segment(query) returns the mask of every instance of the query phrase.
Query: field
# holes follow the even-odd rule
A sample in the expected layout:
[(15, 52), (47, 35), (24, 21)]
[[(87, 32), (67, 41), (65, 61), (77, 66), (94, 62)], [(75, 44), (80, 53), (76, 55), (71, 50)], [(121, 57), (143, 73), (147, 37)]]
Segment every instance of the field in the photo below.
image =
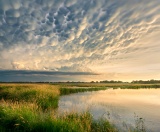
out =
[[(45, 84), (41, 83), (31, 84), (19, 84), (5, 83), (1, 83), (0, 86), (0, 131), (5, 132), (11, 131), (34, 132), (38, 131), (49, 132), (56, 132), (54, 131), (61, 132), (114, 132), (119, 131), (113, 125), (109, 123), (109, 121), (102, 119), (97, 120), (99, 121), (94, 121), (92, 115), (87, 111), (78, 115), (76, 112), (68, 113), (62, 115), (58, 115), (56, 111), (58, 107), (58, 101), (60, 96), (68, 94), (80, 92), (91, 91), (104, 90), (108, 88), (148, 88), (156, 88), (160, 87), (159, 84), (128, 84), (121, 83), (123, 84), (88, 83), (65, 83)], [(140, 130), (134, 130), (137, 131), (142, 131)]]

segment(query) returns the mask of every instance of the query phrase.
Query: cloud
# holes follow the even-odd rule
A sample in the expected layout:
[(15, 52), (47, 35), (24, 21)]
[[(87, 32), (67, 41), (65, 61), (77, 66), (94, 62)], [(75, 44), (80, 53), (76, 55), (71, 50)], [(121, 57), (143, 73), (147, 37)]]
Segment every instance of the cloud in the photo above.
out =
[(37, 71), (23, 70), (0, 70), (1, 75), (4, 76), (10, 75), (10, 76), (14, 75), (18, 76), (21, 75), (25, 75), (23, 76), (28, 75), (34, 75), (32, 76), (37, 75), (42, 75), (46, 76), (53, 75), (98, 75), (98, 74), (90, 72), (63, 72), (49, 71)]
[[(50, 70), (55, 69), (59, 71), (83, 71), (88, 72), (92, 71), (101, 72), (105, 71), (107, 73), (113, 65), (116, 65), (112, 72), (116, 72), (120, 69), (117, 67), (122, 67), (124, 73), (131, 71), (135, 72), (139, 68), (146, 64), (146, 72), (148, 69), (147, 64), (149, 68), (150, 62), (154, 64), (160, 64), (159, 59), (152, 59), (149, 55), (155, 58), (159, 55), (159, 37), (156, 35), (160, 33), (160, 1), (139, 0), (135, 1), (131, 0), (123, 0), (119, 1), (113, 0), (97, 0), (58, 0), (60, 1), (52, 0), (36, 0), (32, 1), (16, 0), (13, 2), (9, 0), (0, 0), (0, 68), (4, 70), (6, 69), (15, 70)], [(129, 68), (130, 70), (123, 69), (123, 66), (129, 67), (133, 64), (138, 68), (136, 69)], [(149, 57), (148, 61), (144, 61), (147, 55)], [(130, 63), (131, 59), (133, 63)]]
[[(50, 81), (54, 82), (61, 81), (79, 81), (81, 77), (84, 82), (85, 81), (87, 80), (83, 80), (83, 77), (90, 76), (97, 76), (98, 74), (90, 72), (64, 72), (48, 71), (38, 71), (22, 70), (0, 70), (0, 75), (1, 73), (0, 79), (0, 83), (1, 81), (6, 82), (10, 82), (14, 81), (19, 82), (26, 82), (30, 81), (35, 82), (39, 81), (37, 82), (43, 81), (41, 82)], [(73, 78), (74, 75), (74, 80)]]

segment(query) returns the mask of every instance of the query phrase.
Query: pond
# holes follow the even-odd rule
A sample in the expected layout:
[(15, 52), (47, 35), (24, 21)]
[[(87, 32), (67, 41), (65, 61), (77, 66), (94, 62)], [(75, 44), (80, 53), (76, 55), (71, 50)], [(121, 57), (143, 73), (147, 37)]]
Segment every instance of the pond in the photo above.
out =
[(140, 124), (146, 131), (151, 132), (159, 132), (160, 130), (160, 89), (135, 89), (137, 90), (129, 89), (108, 89), (108, 90), (92, 92), (87, 92), (74, 94), (63, 96), (60, 97), (58, 111), (59, 113), (68, 112), (83, 112), (88, 110), (93, 116), (94, 119), (105, 118), (107, 119), (116, 126), (117, 126), (119, 130), (124, 131), (129, 131), (130, 129), (138, 127)]

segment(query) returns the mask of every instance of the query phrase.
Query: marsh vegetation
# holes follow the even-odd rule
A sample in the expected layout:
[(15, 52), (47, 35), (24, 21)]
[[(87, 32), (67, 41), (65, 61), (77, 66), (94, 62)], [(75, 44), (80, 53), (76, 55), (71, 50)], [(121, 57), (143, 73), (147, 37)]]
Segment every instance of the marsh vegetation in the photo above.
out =
[[(60, 96), (69, 94), (73, 93), (91, 91), (105, 90), (111, 87), (117, 88), (121, 87), (125, 88), (129, 87), (122, 84), (93, 84), (89, 83), (79, 84), (71, 84), (67, 83), (59, 84), (12, 84), (2, 83), (0, 86), (0, 131), (5, 132), (12, 131), (39, 132), (37, 131), (52, 132), (58, 131), (65, 132), (114, 132), (118, 131), (114, 125), (110, 123), (107, 119), (100, 118), (99, 120), (95, 120), (92, 115), (89, 111), (85, 111), (81, 113), (73, 112), (68, 112), (61, 114), (57, 114), (58, 103)], [(141, 86), (132, 84), (129, 88), (136, 88)], [(139, 126), (133, 131), (140, 131)], [(147, 85), (147, 87), (152, 87), (152, 85)], [(137, 120), (137, 127), (139, 124)], [(157, 87), (156, 85), (153, 86)]]
[[(56, 109), (58, 106), (58, 101), (61, 92), (60, 87), (58, 86), (43, 84), (1, 84), (0, 87), (0, 100), (1, 98), (0, 105), (0, 131), (4, 132), (11, 131), (25, 131), (34, 132), (38, 131), (51, 132), (59, 131), (64, 132), (88, 132), (95, 131), (98, 129), (102, 131), (116, 131), (116, 130), (107, 120), (103, 121), (100, 121), (99, 124), (95, 123), (90, 113), (88, 112), (84, 112), (80, 114), (76, 113), (77, 112), (67, 113), (58, 116), (56, 113)], [(63, 93), (61, 93), (62, 94), (66, 94), (69, 92), (65, 93), (63, 88)], [(97, 124), (97, 127), (95, 127), (95, 124)], [(93, 89), (91, 90), (95, 90), (97, 89)]]

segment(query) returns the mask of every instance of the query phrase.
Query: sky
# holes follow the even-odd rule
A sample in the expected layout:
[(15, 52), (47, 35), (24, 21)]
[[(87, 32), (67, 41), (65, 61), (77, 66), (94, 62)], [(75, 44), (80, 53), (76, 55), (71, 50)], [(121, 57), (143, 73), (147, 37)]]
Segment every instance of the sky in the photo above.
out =
[(156, 79), (160, 79), (160, 0), (0, 0), (0, 81), (81, 81), (120, 80), (124, 81)]

